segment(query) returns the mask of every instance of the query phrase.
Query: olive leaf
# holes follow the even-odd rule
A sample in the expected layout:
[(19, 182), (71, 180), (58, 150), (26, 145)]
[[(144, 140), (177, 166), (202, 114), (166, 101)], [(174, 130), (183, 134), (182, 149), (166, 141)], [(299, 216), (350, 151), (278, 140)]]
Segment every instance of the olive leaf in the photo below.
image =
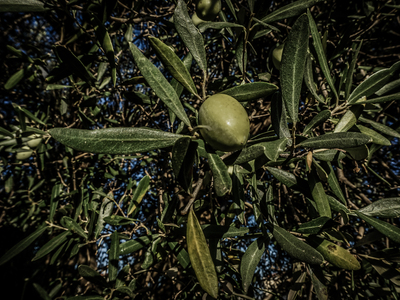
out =
[[(389, 136), (400, 138), (400, 133), (390, 127), (387, 126), (381, 123), (373, 121), (362, 116), (360, 116), (359, 119), (359, 121), (369, 124), (377, 130)], [(399, 94), (399, 100), (400, 98), (400, 92)]]
[(190, 92), (193, 94), (197, 94), (197, 90), (191, 76), (189, 72), (183, 63), (180, 59), (171, 48), (158, 39), (154, 37), (149, 37), (150, 43), (156, 52), (158, 57), (162, 62), (165, 67), (170, 71), (172, 76), (183, 86)]
[(319, 213), (321, 217), (326, 217), (331, 218), (332, 216), (331, 211), (327, 197), (322, 183), (319, 179), (316, 171), (314, 167), (308, 175), (308, 180), (312, 196), (316, 204), (318, 213)]
[(81, 276), (87, 280), (102, 287), (107, 287), (108, 285), (107, 281), (95, 270), (90, 267), (86, 265), (79, 265), (78, 267), (78, 271)]
[(216, 299), (218, 296), (218, 278), (216, 273), (214, 264), (203, 232), (192, 207), (191, 207), (188, 218), (186, 238), (187, 240), (188, 252), (191, 263), (201, 287), (212, 297)]
[(69, 230), (67, 230), (53, 238), (44, 245), (41, 247), (32, 260), (33, 261), (39, 260), (41, 258), (45, 256), (54, 250), (63, 243), (67, 240), (68, 236), (72, 234)]
[(354, 91), (350, 95), (348, 101), (349, 104), (353, 104), (357, 102), (360, 98), (364, 97), (368, 97), (376, 92), (380, 89), (391, 79), (393, 74), (400, 68), (400, 62), (396, 62), (391, 68), (387, 68), (376, 72), (369, 77), (354, 89)]
[(302, 14), (293, 25), (285, 43), (282, 55), (281, 68), (281, 85), (283, 98), (288, 114), (294, 125), (298, 122), (298, 118), (299, 102), (303, 79), (304, 68), (307, 56), (309, 30), (307, 14)]
[(40, 226), (40, 227), (28, 236), (19, 242), (11, 248), (0, 257), (0, 266), (4, 264), (15, 256), (22, 252), (24, 250), (28, 247), (37, 239), (42, 235), (47, 228), (47, 226)]
[(274, 237), (278, 243), (288, 254), (294, 258), (306, 263), (313, 264), (321, 264), (323, 261), (323, 256), (319, 252), (309, 245), (304, 242), (300, 240), (284, 229), (275, 225), (272, 232)]
[(67, 128), (58, 128), (50, 129), (49, 132), (52, 137), (63, 144), (74, 149), (85, 152), (108, 154), (130, 155), (139, 152), (145, 152), (161, 148), (173, 146), (176, 141), (184, 135), (165, 132), (160, 130), (144, 127), (134, 128), (125, 128), (117, 127), (115, 128), (110, 128), (90, 130)]
[(247, 249), (241, 260), (240, 267), (240, 272), (242, 279), (242, 288), (246, 294), (252, 282), (256, 268), (262, 256), (265, 251), (265, 242), (267, 241), (262, 237), (257, 239), (253, 242), (250, 245)]
[(377, 230), (392, 240), (397, 243), (400, 243), (400, 228), (398, 228), (398, 227), (381, 220), (366, 215), (358, 211), (355, 211), (356, 215), (372, 226)]
[(214, 188), (218, 197), (221, 197), (232, 190), (232, 181), (230, 176), (228, 172), (228, 168), (227, 167), (218, 155), (214, 153), (208, 153), (208, 159), (210, 168), (213, 174), (214, 180)]
[(55, 51), (61, 61), (68, 70), (76, 76), (83, 79), (88, 83), (92, 85), (96, 84), (95, 83), (95, 79), (93, 75), (77, 57), (70, 51), (65, 47), (63, 46), (55, 46)]
[(97, 239), (104, 227), (105, 220), (104, 219), (112, 214), (114, 206), (114, 201), (108, 197), (104, 198), (100, 208), (99, 216), (97, 222), (97, 224), (95, 230), (95, 239)]
[(161, 72), (156, 66), (151, 63), (133, 43), (129, 43), (129, 48), (137, 66), (146, 80), (149, 85), (168, 108), (169, 108), (175, 113), (178, 118), (184, 122), (187, 126), (191, 126), (190, 122), (187, 116), (182, 104), (179, 99), (174, 89)]
[(320, 112), (315, 116), (313, 118), (306, 126), (303, 131), (304, 136), (305, 135), (311, 131), (313, 129), (321, 124), (322, 124), (331, 117), (331, 111), (329, 110), (324, 110)]
[(227, 22), (203, 22), (198, 25), (198, 27), (201, 33), (203, 33), (208, 29), (216, 29), (218, 30), (226, 28), (242, 28), (244, 31), (245, 27), (243, 25)]
[(339, 149), (355, 147), (366, 144), (371, 141), (371, 138), (365, 134), (353, 132), (341, 132), (337, 133), (324, 134), (316, 137), (307, 139), (299, 143), (298, 146), (309, 148), (339, 148)]
[(132, 214), (133, 218), (136, 212), (136, 211), (139, 207), (144, 196), (146, 194), (150, 187), (150, 177), (147, 175), (142, 178), (137, 186), (133, 195), (127, 211), (127, 216), (128, 216)]
[(339, 100), (339, 96), (336, 90), (334, 82), (332, 78), (331, 74), (326, 57), (325, 52), (322, 45), (321, 38), (314, 20), (311, 13), (309, 9), (308, 8), (307, 13), (308, 19), (312, 37), (313, 39), (313, 45), (317, 54), (318, 60), (322, 71), (334, 95), (337, 102), (337, 104)]
[(359, 209), (358, 212), (362, 213), (368, 216), (374, 217), (389, 218), (398, 218), (400, 215), (400, 198), (384, 198), (386, 199), (382, 199), (375, 201), (368, 205), (364, 207)]
[(324, 228), (330, 225), (331, 221), (332, 221), (331, 218), (325, 216), (321, 216), (310, 221), (302, 224), (296, 229), (296, 233), (297, 232), (305, 234), (317, 234)]
[(362, 125), (356, 125), (356, 126), (360, 131), (362, 133), (371, 137), (373, 143), (380, 145), (389, 146), (391, 145), (391, 142), (386, 138), (380, 134), (373, 130), (369, 128)]
[(314, 236), (307, 238), (308, 242), (315, 247), (315, 249), (319, 251), (327, 261), (340, 268), (348, 270), (359, 270), (361, 267), (360, 263), (357, 260), (355, 256), (345, 249), (327, 240)]
[(347, 203), (340, 186), (337, 178), (334, 171), (331, 163), (323, 161), (322, 163), (321, 161), (321, 165), (329, 177), (327, 179), (329, 186), (334, 194), (338, 197), (343, 204), (347, 205)]
[(272, 126), (275, 132), (278, 136), (280, 138), (290, 138), (291, 136), (288, 125), (285, 105), (282, 99), (281, 93), (279, 92), (278, 92), (273, 95), (272, 99), (271, 108), (271, 116)]
[(314, 81), (313, 77), (314, 75), (312, 65), (311, 53), (308, 53), (307, 55), (307, 59), (305, 64), (304, 75), (304, 81), (307, 87), (314, 97), (320, 102), (325, 103), (325, 99), (322, 99), (317, 93), (316, 86), (317, 88), (317, 86)]
[(270, 23), (275, 21), (284, 19), (296, 16), (306, 11), (306, 9), (323, 0), (299, 0), (292, 3), (282, 7), (269, 14), (260, 20), (266, 23)]
[(130, 240), (120, 244), (119, 247), (119, 255), (124, 255), (133, 253), (141, 249), (149, 244), (154, 239), (158, 238), (159, 234), (155, 234), (151, 236), (142, 236), (135, 239)]
[(363, 106), (353, 106), (348, 110), (346, 112), (339, 121), (334, 130), (335, 133), (340, 132), (347, 132), (351, 127), (355, 125), (363, 110)]
[(110, 282), (114, 282), (116, 280), (118, 272), (118, 265), (119, 251), (120, 253), (119, 246), (119, 241), (118, 232), (116, 229), (111, 235), (111, 243), (109, 253), (109, 259), (108, 270), (109, 280)]
[(93, 15), (93, 18), (95, 22), (97, 27), (95, 31), (97, 40), (99, 41), (111, 67), (111, 76), (113, 84), (114, 87), (116, 83), (116, 68), (114, 50), (112, 42), (106, 28), (101, 22), (98, 18)]
[(179, 35), (182, 39), (186, 46), (201, 69), (206, 73), (207, 71), (207, 62), (206, 55), (203, 38), (201, 34), (194, 24), (189, 16), (187, 7), (186, 3), (182, 0), (178, 0), (178, 2), (174, 14), (174, 21), (175, 27)]
[(252, 82), (254, 83), (249, 83), (241, 85), (222, 91), (221, 94), (226, 94), (236, 99), (237, 101), (242, 102), (254, 101), (268, 96), (275, 92), (278, 88), (276, 85), (264, 82)]
[(69, 230), (76, 233), (81, 236), (87, 240), (88, 236), (87, 235), (80, 225), (74, 220), (71, 218), (67, 216), (63, 216), (60, 222), (66, 226)]

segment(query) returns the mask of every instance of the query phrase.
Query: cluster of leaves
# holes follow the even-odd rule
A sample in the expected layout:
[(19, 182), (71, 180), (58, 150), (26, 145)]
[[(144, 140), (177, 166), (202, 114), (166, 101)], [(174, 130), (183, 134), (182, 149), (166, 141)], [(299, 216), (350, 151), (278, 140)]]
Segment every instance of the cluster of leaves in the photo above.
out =
[[(0, 5), (3, 12), (28, 11), (40, 14), (48, 22), (41, 36), (60, 30), (50, 56), (31, 44), (32, 52), (10, 42), (5, 50), (18, 66), (16, 71), (8, 74), (3, 83), (7, 117), (0, 128), (1, 175), (4, 180), (1, 195), (3, 229), (16, 227), (27, 236), (14, 245), (7, 244), (0, 258), (0, 265), (15, 266), (21, 251), (29, 252), (33, 263), (44, 262), (40, 272), (52, 271), (50, 276), (40, 281), (32, 274), (33, 287), (43, 299), (67, 299), (182, 298), (259, 298), (263, 296), (293, 299), (315, 291), (317, 299), (338, 298), (398, 297), (399, 283), (398, 258), (400, 200), (397, 186), (399, 179), (397, 171), (390, 170), (388, 153), (393, 156), (400, 155), (393, 149), (400, 136), (400, 125), (395, 115), (388, 112), (389, 104), (398, 113), (400, 63), (397, 58), (376, 66), (364, 79), (359, 65), (364, 35), (379, 22), (390, 23), (400, 6), (381, 2), (377, 7), (366, 0), (363, 17), (355, 17), (354, 31), (343, 32), (331, 25), (342, 36), (331, 40), (327, 29), (322, 35), (320, 17), (336, 6), (313, 0), (271, 4), (276, 1), (223, 1), (223, 9), (215, 22), (205, 22), (196, 27), (190, 17), (194, 6), (188, 1), (122, 1), (71, 2), (23, 0), (15, 4)], [(198, 107), (213, 92), (231, 95), (250, 112), (251, 136), (246, 147), (231, 154), (212, 150), (196, 132)], [(271, 47), (274, 35), (285, 44), (279, 73), (273, 69), (261, 40)], [(373, 187), (380, 195), (365, 195), (367, 189)], [(350, 9), (358, 4), (350, 2), (345, 5)], [(371, 187), (359, 185), (365, 179)], [(71, 264), (76, 270), (62, 270)], [(379, 172), (378, 163), (383, 166), (385, 172)], [(382, 11), (387, 19), (379, 19)]]

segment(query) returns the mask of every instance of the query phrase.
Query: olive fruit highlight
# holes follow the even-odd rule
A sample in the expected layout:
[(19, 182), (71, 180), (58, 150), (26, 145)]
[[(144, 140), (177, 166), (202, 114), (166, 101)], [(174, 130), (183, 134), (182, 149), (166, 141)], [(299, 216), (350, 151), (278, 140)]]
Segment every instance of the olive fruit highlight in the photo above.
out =
[(207, 22), (201, 19), (197, 16), (196, 12), (195, 12), (192, 17), (192, 20), (195, 26), (197, 26), (202, 23), (205, 22)]
[(206, 142), (212, 146), (216, 150), (229, 152), (241, 149), (244, 147), (248, 139), (250, 130), (250, 122), (246, 111), (242, 105), (235, 99), (229, 95), (221, 94), (217, 94), (208, 98), (201, 106), (199, 112), (199, 122), (200, 132)]
[(221, 0), (197, 0), (196, 5), (196, 13), (198, 18), (205, 21), (211, 21), (217, 16), (221, 9)]

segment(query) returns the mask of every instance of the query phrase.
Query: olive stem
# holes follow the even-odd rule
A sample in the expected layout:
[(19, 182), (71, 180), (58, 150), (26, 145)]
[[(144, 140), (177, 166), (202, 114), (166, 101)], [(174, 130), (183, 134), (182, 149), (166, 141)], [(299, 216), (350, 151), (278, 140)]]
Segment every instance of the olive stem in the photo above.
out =
[(203, 76), (202, 91), (202, 96), (204, 100), (206, 97), (206, 87), (207, 75), (206, 70), (203, 70)]
[(200, 176), (196, 184), (196, 187), (194, 191), (189, 200), (189, 201), (185, 207), (181, 212), (182, 215), (186, 215), (188, 212), (190, 208), (196, 199), (199, 192), (201, 188), (203, 182), (204, 176), (203, 178), (204, 173), (201, 169), (199, 176), (200, 174)]

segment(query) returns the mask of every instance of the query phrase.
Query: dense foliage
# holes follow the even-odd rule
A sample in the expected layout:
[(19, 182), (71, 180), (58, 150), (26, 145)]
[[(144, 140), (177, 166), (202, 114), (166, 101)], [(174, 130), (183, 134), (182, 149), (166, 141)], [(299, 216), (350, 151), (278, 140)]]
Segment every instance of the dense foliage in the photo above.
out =
[[(400, 290), (399, 258), (400, 228), (399, 162), (400, 112), (400, 1), (344, 1), (301, 0), (295, 1), (223, 0), (217, 17), (211, 21), (192, 23), (197, 4), (190, 0), (118, 1), (0, 0), (1, 57), (0, 92), (0, 231), (2, 238), (0, 250), (1, 285), (18, 299), (243, 299), (398, 299)], [(202, 139), (201, 131), (213, 129), (199, 126), (199, 108), (208, 97), (218, 93), (232, 96), (246, 109), (250, 122), (250, 136), (244, 148), (234, 152), (218, 152)], [(223, 107), (210, 116), (219, 124), (228, 117)], [(272, 56), (273, 50), (283, 45), (282, 57)], [(230, 138), (216, 133), (215, 137)]]

